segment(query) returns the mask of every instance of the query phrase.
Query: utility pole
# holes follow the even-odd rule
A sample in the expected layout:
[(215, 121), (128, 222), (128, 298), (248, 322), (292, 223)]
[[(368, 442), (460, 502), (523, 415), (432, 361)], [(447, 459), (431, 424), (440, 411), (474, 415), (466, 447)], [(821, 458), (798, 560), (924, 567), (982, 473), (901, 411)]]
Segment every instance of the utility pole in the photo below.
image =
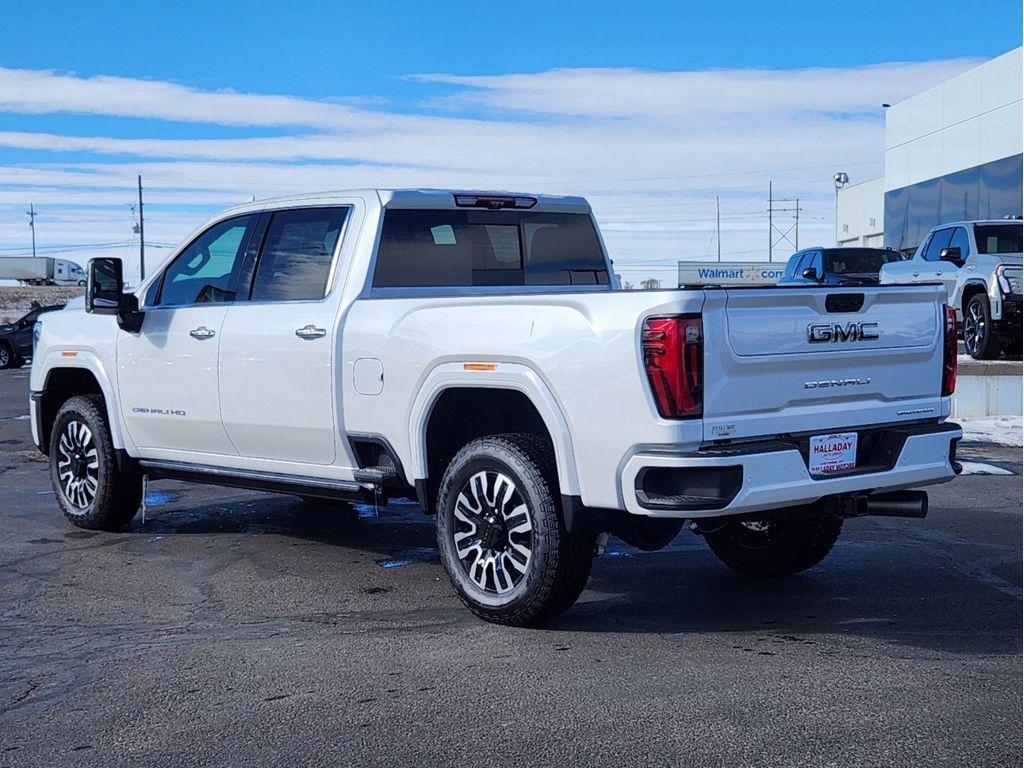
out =
[(145, 277), (145, 256), (144, 233), (143, 200), (141, 173), (138, 177), (138, 203), (139, 225), (140, 247), (140, 284)]
[(30, 227), (32, 235), (32, 257), (36, 258), (36, 242), (34, 224), (35, 215), (34, 209), (34, 205), (30, 203), (30, 210), (26, 212), (30, 219)]
[(795, 250), (799, 252), (799, 224), (800, 202), (799, 196), (795, 200)]
[[(799, 230), (800, 198), (774, 198), (771, 182), (769, 188), (769, 263), (773, 258), (774, 246), (785, 243), (792, 247), (795, 251), (799, 250)], [(777, 218), (776, 214), (784, 214)]]
[(716, 194), (716, 231), (717, 253), (717, 258), (718, 262), (721, 262), (721, 240), (720, 217), (720, 203), (719, 196)]

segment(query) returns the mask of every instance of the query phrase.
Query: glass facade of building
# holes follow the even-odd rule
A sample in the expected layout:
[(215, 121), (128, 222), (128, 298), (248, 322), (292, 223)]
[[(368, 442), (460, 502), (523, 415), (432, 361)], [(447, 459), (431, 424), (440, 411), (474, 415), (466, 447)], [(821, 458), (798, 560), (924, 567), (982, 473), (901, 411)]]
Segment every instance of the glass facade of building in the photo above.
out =
[(1024, 207), (1022, 199), (1022, 154), (1013, 156), (894, 190), (885, 193), (884, 240), (886, 245), (907, 252), (914, 251), (926, 234), (934, 227), (947, 222), (983, 219), (999, 219), (1009, 216), (1020, 216)]

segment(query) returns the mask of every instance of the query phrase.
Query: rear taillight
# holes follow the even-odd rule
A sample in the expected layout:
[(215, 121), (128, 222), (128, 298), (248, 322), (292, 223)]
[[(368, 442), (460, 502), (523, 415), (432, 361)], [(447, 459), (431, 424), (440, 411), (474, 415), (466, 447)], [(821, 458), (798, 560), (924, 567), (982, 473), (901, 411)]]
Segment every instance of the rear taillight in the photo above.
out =
[(954, 393), (956, 384), (958, 343), (956, 329), (956, 308), (945, 304), (945, 324), (942, 387), (942, 396), (949, 396)]
[(693, 418), (702, 416), (703, 388), (703, 365), (702, 328), (700, 315), (680, 315), (682, 316), (649, 318), (644, 323), (642, 334), (642, 350), (645, 367), (659, 413), (663, 418)]

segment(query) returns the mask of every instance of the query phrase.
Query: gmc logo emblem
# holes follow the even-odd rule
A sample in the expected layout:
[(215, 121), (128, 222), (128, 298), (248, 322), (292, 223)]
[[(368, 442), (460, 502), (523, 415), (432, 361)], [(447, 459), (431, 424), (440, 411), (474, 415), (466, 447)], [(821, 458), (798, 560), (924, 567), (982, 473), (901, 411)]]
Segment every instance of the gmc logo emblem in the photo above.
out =
[(852, 342), (879, 339), (878, 323), (872, 322), (852, 322), (847, 324), (837, 323), (831, 323), (811, 324), (807, 326), (808, 343), (829, 343)]

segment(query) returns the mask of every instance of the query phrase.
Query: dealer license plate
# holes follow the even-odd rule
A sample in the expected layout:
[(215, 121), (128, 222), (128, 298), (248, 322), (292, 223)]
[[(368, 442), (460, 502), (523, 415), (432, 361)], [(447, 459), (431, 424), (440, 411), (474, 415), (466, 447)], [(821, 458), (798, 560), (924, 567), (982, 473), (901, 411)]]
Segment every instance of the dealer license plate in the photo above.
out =
[(856, 467), (857, 441), (858, 433), (851, 433), (836, 433), (824, 435), (812, 436), (809, 442), (809, 470), (811, 474), (820, 475), (827, 475)]

